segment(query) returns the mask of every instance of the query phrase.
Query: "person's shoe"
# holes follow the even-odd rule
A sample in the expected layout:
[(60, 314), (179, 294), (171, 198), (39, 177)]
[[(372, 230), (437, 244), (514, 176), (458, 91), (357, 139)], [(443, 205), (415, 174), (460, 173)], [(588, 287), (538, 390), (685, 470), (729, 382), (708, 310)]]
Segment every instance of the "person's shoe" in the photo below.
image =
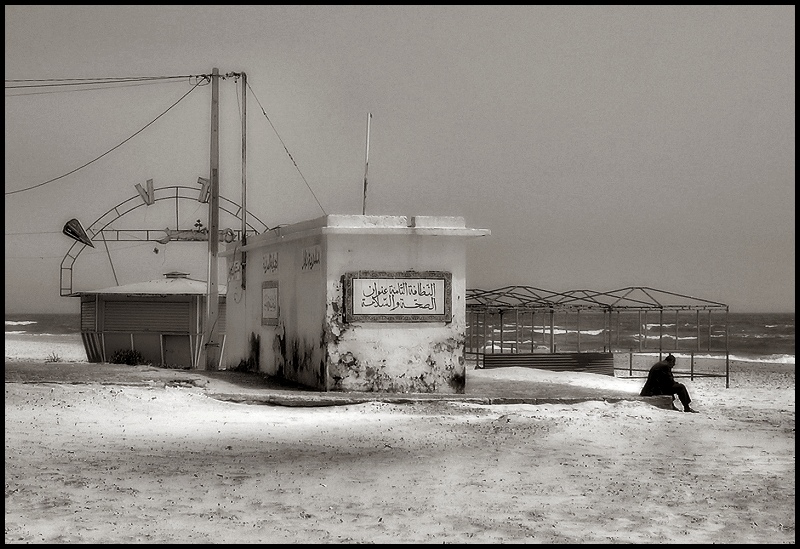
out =
[(691, 408), (687, 406), (687, 407), (684, 408), (684, 412), (689, 413), (699, 413), (698, 411)]

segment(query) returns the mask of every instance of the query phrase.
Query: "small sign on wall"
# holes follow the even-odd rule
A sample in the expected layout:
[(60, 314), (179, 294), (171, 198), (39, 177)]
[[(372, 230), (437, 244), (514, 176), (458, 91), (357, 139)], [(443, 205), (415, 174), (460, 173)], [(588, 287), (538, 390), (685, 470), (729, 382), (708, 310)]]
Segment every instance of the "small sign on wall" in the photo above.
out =
[(452, 274), (444, 271), (408, 271), (402, 272), (360, 271), (353, 273), (346, 273), (344, 277), (345, 321), (394, 322), (450, 322), (452, 313)]
[(262, 258), (262, 265), (264, 274), (273, 274), (277, 272), (279, 264), (278, 261), (278, 251), (274, 252), (269, 252), (265, 254)]
[(262, 284), (262, 312), (261, 325), (277, 325), (278, 323), (279, 304), (278, 297), (278, 281), (264, 281)]
[(302, 253), (301, 272), (309, 272), (319, 270), (322, 256), (322, 247), (319, 245), (314, 245), (308, 247), (302, 248)]

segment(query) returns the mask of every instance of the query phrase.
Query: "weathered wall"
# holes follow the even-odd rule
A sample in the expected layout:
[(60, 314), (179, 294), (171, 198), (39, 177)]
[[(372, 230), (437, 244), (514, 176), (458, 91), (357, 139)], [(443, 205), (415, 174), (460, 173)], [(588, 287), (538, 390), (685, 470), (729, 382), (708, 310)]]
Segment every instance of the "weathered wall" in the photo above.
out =
[[(362, 391), (463, 393), (465, 380), (464, 344), (465, 330), (465, 239), (410, 235), (395, 236), (331, 235), (328, 242), (328, 299), (326, 315), (326, 347), (328, 359), (328, 384), (330, 390)], [(452, 273), (452, 322), (360, 322), (346, 323), (343, 316), (344, 298), (342, 277), (345, 273), (364, 270), (387, 271), (447, 271)]]
[[(228, 312), (228, 330), (225, 354), (225, 362), (228, 368), (240, 368), (278, 376), (317, 388), (324, 388), (324, 354), (321, 328), (325, 313), (325, 290), (324, 249), (322, 235), (314, 235), (288, 240), (268, 234), (255, 237), (247, 244), (255, 247), (247, 251), (246, 291), (242, 292), (240, 279), (228, 280), (231, 304)], [(277, 322), (265, 325), (262, 321), (264, 313), (263, 308), (262, 285), (265, 281), (277, 284), (278, 304)], [(228, 257), (229, 267), (241, 259), (241, 252)]]

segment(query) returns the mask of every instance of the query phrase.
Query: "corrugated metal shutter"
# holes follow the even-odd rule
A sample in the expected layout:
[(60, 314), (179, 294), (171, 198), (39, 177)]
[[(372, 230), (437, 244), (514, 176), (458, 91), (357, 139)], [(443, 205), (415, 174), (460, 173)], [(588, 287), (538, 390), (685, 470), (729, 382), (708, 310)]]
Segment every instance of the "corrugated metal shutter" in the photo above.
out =
[(191, 333), (190, 312), (190, 302), (167, 302), (159, 303), (153, 302), (131, 301), (120, 302), (108, 301), (105, 303), (104, 324), (104, 331), (156, 332)]
[(222, 334), (226, 333), (226, 303), (222, 300), (219, 305), (218, 314), (218, 331)]
[(81, 332), (92, 332), (96, 331), (96, 306), (95, 299), (91, 297), (91, 300), (85, 300), (81, 302)]

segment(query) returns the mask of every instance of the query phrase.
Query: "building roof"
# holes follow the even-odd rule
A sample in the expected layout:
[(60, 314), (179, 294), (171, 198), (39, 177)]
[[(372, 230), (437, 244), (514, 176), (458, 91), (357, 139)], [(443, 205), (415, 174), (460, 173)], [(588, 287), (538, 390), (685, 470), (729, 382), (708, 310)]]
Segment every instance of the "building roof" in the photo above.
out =
[(253, 250), (278, 241), (282, 242), (322, 235), (404, 235), (427, 236), (476, 237), (491, 235), (491, 231), (487, 229), (467, 228), (463, 217), (451, 216), (413, 216), (328, 214), (318, 218), (289, 225), (278, 226), (265, 232), (248, 238), (247, 245), (242, 246), (240, 241), (226, 244), (226, 249), (218, 254), (223, 257), (231, 256), (239, 252)]
[[(207, 291), (207, 282), (180, 276), (168, 276), (165, 278), (94, 290), (76, 292), (72, 295), (122, 294), (127, 295), (205, 295)], [(220, 296), (225, 296), (227, 289), (225, 284), (218, 284), (218, 292)]]

